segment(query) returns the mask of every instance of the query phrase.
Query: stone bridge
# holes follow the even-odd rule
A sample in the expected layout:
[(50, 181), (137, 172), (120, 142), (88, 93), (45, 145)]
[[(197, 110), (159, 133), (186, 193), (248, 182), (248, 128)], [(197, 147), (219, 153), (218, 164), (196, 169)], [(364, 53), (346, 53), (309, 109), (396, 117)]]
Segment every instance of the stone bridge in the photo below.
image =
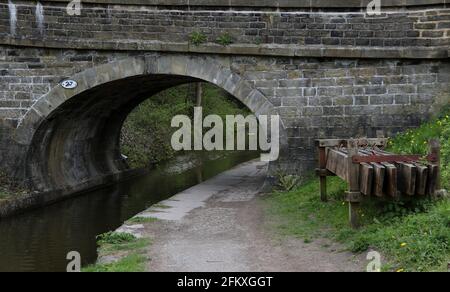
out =
[[(314, 161), (314, 140), (321, 137), (338, 138), (374, 136), (379, 129), (391, 135), (405, 129), (417, 126), (449, 101), (450, 91), (450, 10), (444, 0), (382, 0), (381, 15), (367, 14), (367, 0), (83, 0), (81, 12), (70, 16), (65, 8), (69, 1), (51, 0), (43, 1), (1, 0), (0, 7), (0, 166), (3, 171), (38, 190), (62, 189), (79, 185), (89, 186), (93, 179), (122, 172), (126, 167), (121, 159), (118, 141), (122, 123), (135, 106), (159, 91), (184, 83), (206, 81), (223, 88), (257, 114), (280, 114), (282, 122), (282, 158), (271, 166), (298, 173), (312, 169)], [(65, 90), (59, 83), (66, 79), (78, 81), (78, 88)], [(205, 42), (193, 44), (191, 38), (193, 33), (203, 36)], [(232, 40), (232, 44), (221, 44), (218, 40), (222, 35)]]

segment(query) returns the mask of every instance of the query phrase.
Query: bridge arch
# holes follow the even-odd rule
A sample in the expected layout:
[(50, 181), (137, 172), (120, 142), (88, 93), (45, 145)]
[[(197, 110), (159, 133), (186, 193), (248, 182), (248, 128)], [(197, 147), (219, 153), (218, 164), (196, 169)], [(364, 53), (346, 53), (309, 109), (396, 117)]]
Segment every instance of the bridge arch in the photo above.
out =
[[(31, 188), (43, 191), (76, 187), (83, 184), (89, 185), (91, 179), (122, 172), (128, 167), (121, 158), (119, 138), (122, 126), (129, 113), (144, 100), (155, 94), (171, 87), (187, 83), (205, 81), (222, 88), (244, 104), (257, 116), (276, 113), (273, 104), (249, 82), (223, 64), (208, 56), (165, 55), (154, 54), (150, 55), (131, 57), (88, 69), (69, 78), (77, 82), (78, 86), (74, 89), (65, 89), (59, 84), (35, 103), (20, 122), (16, 132), (16, 141), (28, 148), (25, 169)], [(283, 124), (280, 126), (281, 150), (287, 146), (287, 140)]]

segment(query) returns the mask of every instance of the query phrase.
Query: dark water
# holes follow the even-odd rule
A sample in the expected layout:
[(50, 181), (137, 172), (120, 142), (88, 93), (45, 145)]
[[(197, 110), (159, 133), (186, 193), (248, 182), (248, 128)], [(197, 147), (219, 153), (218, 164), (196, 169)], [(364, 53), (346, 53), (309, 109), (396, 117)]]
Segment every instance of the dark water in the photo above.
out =
[[(81, 253), (83, 265), (94, 263), (97, 257), (96, 236), (120, 227), (125, 221), (156, 203), (246, 161), (256, 158), (256, 153), (241, 152), (228, 155), (224, 158), (214, 159), (210, 156), (200, 155), (175, 159), (166, 163), (144, 176), (137, 177), (105, 189), (96, 191), (22, 215), (0, 221), (0, 271), (65, 271), (67, 263), (66, 256), (69, 251), (77, 251)], [(192, 160), (197, 162), (192, 166)]]

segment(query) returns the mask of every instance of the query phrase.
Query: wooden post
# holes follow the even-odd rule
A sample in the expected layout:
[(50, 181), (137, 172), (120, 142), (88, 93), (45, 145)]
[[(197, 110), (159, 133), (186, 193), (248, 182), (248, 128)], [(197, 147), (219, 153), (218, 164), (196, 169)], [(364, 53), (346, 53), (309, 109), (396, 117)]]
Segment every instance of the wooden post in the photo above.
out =
[(322, 202), (326, 202), (328, 201), (327, 196), (327, 183), (326, 170), (327, 172), (326, 166), (327, 162), (326, 153), (326, 148), (324, 147), (319, 147), (319, 162), (320, 174), (319, 172), (320, 178), (320, 190), (321, 200)]
[(202, 83), (200, 82), (199, 81), (196, 85), (196, 107), (200, 107), (202, 106), (202, 102), (203, 90)]
[(356, 229), (360, 227), (360, 217), (359, 219), (361, 196), (359, 180), (359, 164), (353, 163), (353, 156), (358, 155), (358, 146), (356, 140), (349, 140), (348, 145), (348, 150), (347, 173), (347, 180), (349, 184), (349, 190), (347, 193), (347, 200), (349, 203), (349, 219), (351, 227)]
[(436, 181), (436, 188), (437, 190), (441, 190), (442, 187), (441, 182), (440, 168), (441, 164), (440, 165), (441, 157), (440, 159), (441, 154), (441, 150), (440, 141), (437, 139), (434, 139), (430, 140), (430, 154), (437, 158), (435, 164), (439, 167), (437, 168)]

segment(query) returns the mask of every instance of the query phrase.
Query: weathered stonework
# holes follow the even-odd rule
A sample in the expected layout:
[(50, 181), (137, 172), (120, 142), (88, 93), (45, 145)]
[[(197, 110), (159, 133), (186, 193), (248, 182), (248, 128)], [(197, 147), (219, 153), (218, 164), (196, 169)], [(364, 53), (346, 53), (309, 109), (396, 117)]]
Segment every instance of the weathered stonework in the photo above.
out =
[[(224, 11), (206, 6), (190, 11), (183, 7), (109, 6), (93, 0), (88, 2), (80, 17), (68, 17), (59, 1), (44, 2), (44, 34), (39, 33), (33, 5), (28, 1), (17, 1), (18, 20), (15, 35), (11, 34), (8, 7), (0, 3), (0, 165), (3, 169), (40, 190), (62, 188), (88, 182), (93, 178), (122, 171), (126, 167), (121, 160), (117, 142), (122, 122), (135, 106), (158, 91), (180, 84), (202, 80), (216, 84), (229, 92), (257, 114), (279, 113), (282, 120), (283, 156), (271, 167), (298, 173), (311, 170), (314, 162), (313, 141), (318, 138), (344, 138), (360, 136), (375, 136), (377, 130), (384, 130), (389, 135), (420, 124), (444, 104), (450, 103), (450, 63), (448, 58), (450, 10), (438, 6), (405, 8), (401, 13), (394, 10), (376, 18), (368, 17), (361, 11), (277, 12), (270, 8), (251, 11)], [(187, 43), (192, 31), (203, 31), (212, 43), (224, 31), (234, 36), (235, 44), (227, 47), (211, 44), (196, 47)], [(65, 91), (58, 83), (67, 78), (78, 80), (79, 88)]]

